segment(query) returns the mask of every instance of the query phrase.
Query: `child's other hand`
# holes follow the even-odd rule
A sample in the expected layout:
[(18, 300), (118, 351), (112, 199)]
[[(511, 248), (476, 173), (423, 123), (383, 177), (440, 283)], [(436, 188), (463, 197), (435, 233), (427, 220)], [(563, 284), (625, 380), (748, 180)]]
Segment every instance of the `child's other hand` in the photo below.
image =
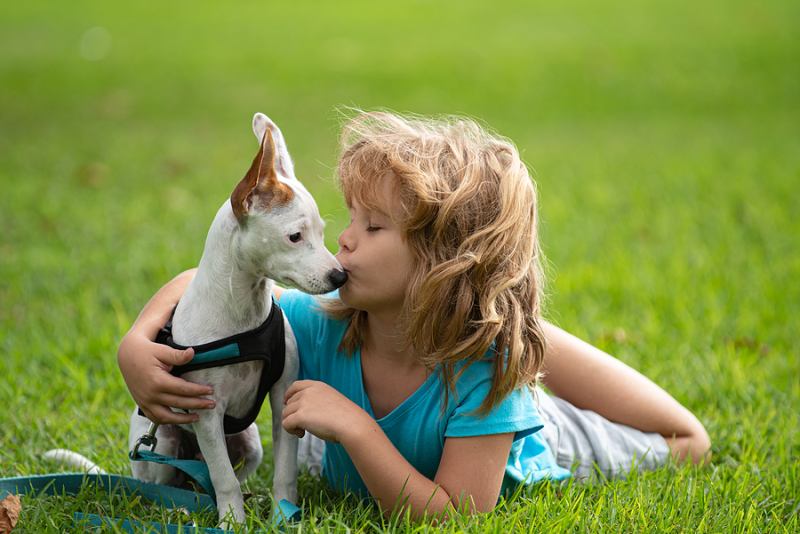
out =
[(324, 440), (338, 443), (343, 441), (345, 434), (357, 432), (373, 422), (372, 418), (362, 409), (331, 386), (319, 381), (301, 380), (293, 383), (286, 392), (282, 420), (283, 427), (289, 433), (302, 437), (307, 431)]
[(175, 413), (169, 407), (189, 410), (214, 408), (214, 401), (201, 396), (213, 395), (213, 389), (209, 385), (196, 384), (174, 376), (169, 373), (172, 366), (186, 363), (192, 359), (194, 352), (192, 348), (182, 351), (154, 342), (144, 335), (133, 330), (123, 338), (118, 351), (118, 364), (130, 392), (134, 400), (148, 419), (159, 424), (184, 424), (196, 421), (199, 417), (193, 413)]

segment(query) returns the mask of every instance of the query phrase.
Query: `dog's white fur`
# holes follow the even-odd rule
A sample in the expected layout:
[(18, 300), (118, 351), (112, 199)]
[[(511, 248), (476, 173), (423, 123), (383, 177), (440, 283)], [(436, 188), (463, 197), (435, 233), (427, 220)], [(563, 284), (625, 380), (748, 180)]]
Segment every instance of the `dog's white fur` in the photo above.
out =
[[(325, 293), (338, 287), (330, 274), (343, 269), (323, 243), (323, 223), (313, 198), (295, 176), (293, 166), (280, 130), (268, 117), (258, 112), (253, 118), (253, 131), (263, 146), (274, 145), (274, 172), (278, 181), (291, 189), (291, 200), (264, 209), (265, 203), (254, 202), (247, 204), (246, 221), (238, 220), (230, 199), (221, 206), (211, 226), (197, 272), (181, 299), (173, 317), (173, 339), (180, 345), (198, 345), (254, 329), (265, 321), (271, 310), (273, 280), (315, 294)], [(182, 378), (195, 382), (213, 385), (216, 408), (208, 410), (197, 410), (200, 420), (192, 425), (163, 425), (158, 428), (156, 452), (174, 456), (193, 456), (199, 450), (208, 465), (216, 494), (220, 519), (230, 512), (234, 521), (241, 522), (245, 519), (240, 482), (255, 470), (264, 455), (255, 423), (239, 434), (227, 436), (223, 432), (223, 416), (227, 413), (237, 417), (244, 416), (253, 403), (258, 387), (262, 362), (254, 361), (185, 373)], [(281, 416), (285, 391), (297, 376), (299, 366), (296, 343), (289, 324), (285, 317), (286, 359), (283, 375), (270, 391), (274, 461), (273, 498), (296, 502), (297, 439), (282, 429)], [(172, 467), (148, 462), (132, 462), (133, 475), (138, 479), (165, 484), (179, 484), (183, 476)], [(129, 446), (133, 447), (136, 441), (147, 429), (149, 422), (134, 409), (130, 425)], [(297, 244), (288, 236), (299, 233), (303, 236)]]

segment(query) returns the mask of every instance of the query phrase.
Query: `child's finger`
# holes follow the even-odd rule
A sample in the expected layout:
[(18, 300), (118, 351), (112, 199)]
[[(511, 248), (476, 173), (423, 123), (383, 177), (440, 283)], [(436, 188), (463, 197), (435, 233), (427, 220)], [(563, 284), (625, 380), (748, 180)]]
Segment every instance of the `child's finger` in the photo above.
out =
[(293, 392), (287, 391), (284, 398), (284, 406), (288, 406), (291, 404), (295, 403), (300, 397), (299, 392)]
[(295, 421), (297, 417), (291, 416), (283, 418), (282, 425), (285, 431), (298, 437), (298, 438), (302, 438), (305, 434), (305, 430), (301, 427), (299, 427)]
[(189, 424), (199, 420), (199, 415), (192, 413), (177, 413), (164, 406), (156, 405), (151, 405), (147, 411), (143, 407), (143, 411), (151, 421), (161, 424)]
[(182, 397), (199, 397), (212, 395), (214, 391), (212, 386), (201, 384), (197, 384), (165, 373), (166, 376), (161, 377), (159, 387), (162, 394), (169, 394)]
[(297, 393), (312, 386), (316, 382), (309, 380), (298, 380), (293, 382), (287, 390), (284, 397), (284, 403), (288, 403), (291, 398)]
[(284, 420), (289, 416), (293, 414), (298, 411), (299, 407), (298, 403), (291, 403), (293, 404), (288, 404), (283, 407), (281, 415), (282, 420)]
[(193, 358), (194, 354), (193, 348), (189, 348), (184, 350), (176, 349), (161, 344), (153, 343), (157, 347), (153, 352), (154, 355), (159, 361), (170, 369), (174, 366), (188, 363)]
[(163, 394), (158, 397), (157, 401), (162, 405), (174, 408), (191, 410), (202, 409), (213, 409), (216, 404), (214, 400), (200, 397), (189, 397)]

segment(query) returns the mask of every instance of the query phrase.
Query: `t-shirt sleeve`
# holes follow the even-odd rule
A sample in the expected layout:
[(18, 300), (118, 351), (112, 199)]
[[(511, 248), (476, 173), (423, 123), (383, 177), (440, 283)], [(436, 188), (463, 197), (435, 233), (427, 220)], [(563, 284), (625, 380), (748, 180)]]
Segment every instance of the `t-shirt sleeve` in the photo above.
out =
[(445, 437), (466, 437), (515, 432), (514, 441), (518, 440), (540, 430), (543, 425), (532, 391), (526, 387), (520, 388), (513, 391), (486, 414), (482, 416), (478, 411), (491, 387), (491, 377), (485, 377), (480, 379), (459, 398), (454, 400), (457, 404), (448, 420), (445, 432)]

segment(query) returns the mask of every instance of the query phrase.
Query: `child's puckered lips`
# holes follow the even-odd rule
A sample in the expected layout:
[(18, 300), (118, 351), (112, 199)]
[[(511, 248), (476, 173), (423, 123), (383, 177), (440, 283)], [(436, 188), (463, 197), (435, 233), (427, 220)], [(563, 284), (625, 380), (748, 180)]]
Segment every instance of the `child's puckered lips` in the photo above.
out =
[(349, 266), (344, 263), (339, 259), (342, 271), (346, 274), (346, 279), (344, 283), (340, 287), (340, 289), (346, 287), (350, 285), (353, 279), (353, 275), (351, 270)]
[(341, 256), (341, 252), (335, 256), (337, 260), (341, 266), (342, 270), (348, 274), (349, 275), (351, 271), (349, 265), (344, 261), (343, 260)]

